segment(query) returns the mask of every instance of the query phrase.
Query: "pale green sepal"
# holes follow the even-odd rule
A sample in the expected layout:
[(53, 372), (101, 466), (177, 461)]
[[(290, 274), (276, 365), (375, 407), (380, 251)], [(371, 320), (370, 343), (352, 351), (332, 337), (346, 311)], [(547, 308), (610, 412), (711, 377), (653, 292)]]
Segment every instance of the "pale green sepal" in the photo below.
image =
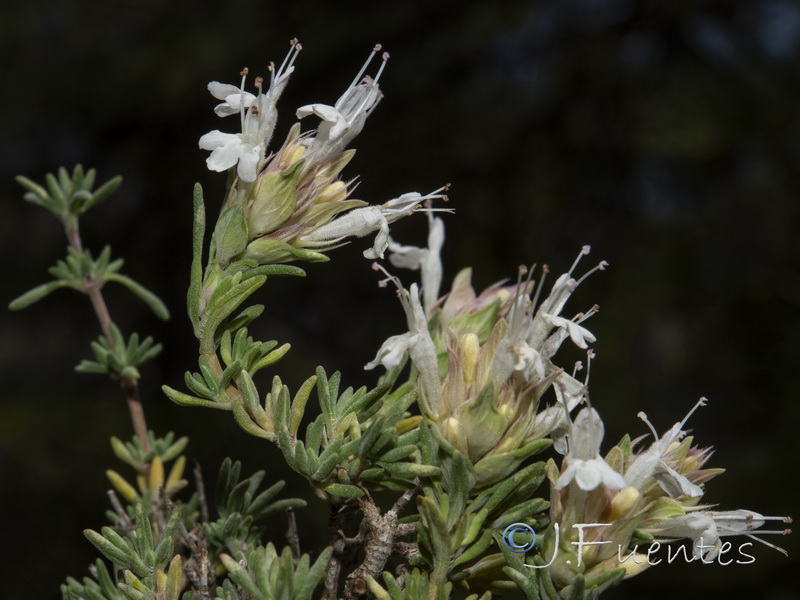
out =
[(213, 237), (215, 244), (215, 260), (224, 266), (235, 256), (241, 253), (248, 244), (248, 230), (243, 209), (239, 204), (227, 208), (219, 218)]
[(274, 171), (265, 173), (260, 176), (257, 183), (252, 203), (248, 210), (247, 219), (250, 235), (254, 237), (261, 236), (276, 230), (292, 216), (297, 202), (297, 178), (301, 172), (304, 162), (302, 159), (297, 161), (286, 171)]
[(296, 260), (301, 260), (309, 262), (322, 262), (330, 260), (327, 256), (321, 253), (294, 247), (284, 242), (266, 238), (260, 238), (250, 243), (244, 251), (243, 257), (249, 259), (254, 259), (263, 264), (280, 263)]

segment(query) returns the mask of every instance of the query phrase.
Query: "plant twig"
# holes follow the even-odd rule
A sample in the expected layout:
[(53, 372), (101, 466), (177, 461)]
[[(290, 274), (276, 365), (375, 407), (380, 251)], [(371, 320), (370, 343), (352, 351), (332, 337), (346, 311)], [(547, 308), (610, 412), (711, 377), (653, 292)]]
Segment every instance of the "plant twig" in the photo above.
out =
[(286, 534), (287, 541), (292, 551), (293, 556), (295, 560), (299, 560), (301, 556), (301, 551), (299, 537), (295, 515), (292, 507), (286, 507), (286, 513), (288, 524)]
[(117, 516), (115, 523), (119, 528), (127, 532), (133, 530), (134, 526), (129, 516), (123, 506), (114, 490), (108, 490), (107, 494)]
[[(128, 407), (135, 434), (139, 440), (144, 453), (149, 452), (149, 443), (146, 422), (136, 379), (124, 378), (121, 383)], [(104, 336), (113, 350), (115, 344), (111, 332), (111, 326), (112, 320), (101, 291), (102, 284), (91, 276), (85, 281), (84, 290), (89, 297)], [(84, 254), (77, 219), (73, 219), (65, 223), (65, 232), (70, 245), (80, 254)]]
[(193, 474), (195, 479), (196, 491), (198, 495), (198, 499), (200, 511), (200, 516), (201, 522), (206, 523), (210, 521), (209, 511), (201, 467), (199, 462), (195, 461), (195, 466), (193, 470)]
[(367, 575), (377, 578), (383, 570), (396, 545), (395, 539), (402, 531), (405, 536), (407, 529), (397, 524), (399, 514), (406, 506), (416, 491), (419, 482), (416, 478), (414, 486), (405, 492), (383, 516), (365, 489), (365, 495), (359, 500), (364, 520), (367, 527), (363, 561), (355, 570), (348, 575), (345, 585), (345, 600), (359, 600), (366, 599), (369, 592), (366, 580)]

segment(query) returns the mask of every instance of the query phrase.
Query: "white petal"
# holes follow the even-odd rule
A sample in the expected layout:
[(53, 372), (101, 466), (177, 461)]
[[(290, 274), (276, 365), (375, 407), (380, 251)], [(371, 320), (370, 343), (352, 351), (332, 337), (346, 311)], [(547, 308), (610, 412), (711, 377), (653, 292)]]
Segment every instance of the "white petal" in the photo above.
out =
[(580, 489), (587, 491), (595, 490), (603, 481), (603, 473), (601, 469), (595, 461), (584, 461), (578, 468), (575, 475), (575, 481)]
[(413, 246), (404, 246), (396, 243), (390, 238), (388, 241), (388, 247), (391, 253), (389, 259), (392, 265), (399, 268), (406, 268), (412, 270), (418, 270), (421, 266), (425, 256), (429, 252), (425, 249)]
[(703, 494), (703, 489), (691, 482), (684, 476), (672, 469), (662, 462), (660, 462), (659, 467), (655, 470), (654, 476), (663, 490), (672, 498), (676, 498), (681, 495), (685, 495), (689, 497), (701, 497)]
[(239, 141), (240, 137), (238, 134), (232, 134), (220, 132), (219, 130), (215, 130), (202, 136), (199, 141), (199, 148), (205, 150), (214, 150), (219, 147), (223, 146), (233, 140)]
[(255, 181), (257, 174), (257, 168), (259, 163), (262, 158), (262, 151), (261, 146), (256, 146), (252, 147), (245, 147), (240, 157), (237, 172), (239, 176), (243, 181), (250, 182)]
[(238, 161), (245, 147), (238, 138), (229, 141), (224, 145), (213, 150), (206, 162), (209, 169), (214, 171), (221, 172), (233, 167)]
[(335, 121), (337, 117), (341, 117), (341, 113), (334, 108), (328, 105), (318, 104), (310, 104), (298, 108), (295, 115), (300, 119), (313, 114), (324, 120), (331, 121)]
[(417, 336), (407, 331), (407, 333), (390, 337), (383, 344), (376, 355), (375, 359), (364, 366), (365, 370), (370, 370), (381, 364), (388, 370), (389, 370), (399, 365), (410, 346), (414, 344)]
[(230, 84), (225, 84), (215, 81), (208, 83), (208, 89), (212, 96), (220, 100), (225, 100), (227, 96), (235, 94), (240, 94), (241, 92), (240, 88)]
[(362, 254), (369, 259), (375, 259), (379, 258), (383, 259), (385, 251), (388, 245), (389, 231), (388, 223), (381, 213), (381, 218), (378, 224), (379, 230), (374, 241), (373, 248), (365, 250)]
[(602, 459), (600, 458), (595, 460), (601, 464), (600, 469), (601, 470), (602, 480), (603, 484), (610, 490), (620, 490), (627, 487), (622, 475), (616, 471)]
[(577, 346), (583, 349), (589, 348), (585, 340), (592, 342), (596, 341), (595, 336), (589, 331), (573, 321), (555, 315), (547, 314), (542, 315), (552, 326), (561, 328), (566, 330), (573, 341)]
[(559, 477), (554, 487), (557, 491), (569, 485), (575, 476), (578, 469), (578, 463), (582, 464), (584, 462), (579, 460), (575, 460), (569, 464), (563, 473)]
[(589, 460), (593, 459), (597, 456), (604, 434), (604, 425), (599, 415), (595, 409), (587, 407), (581, 410), (576, 417), (572, 426), (572, 433), (570, 439), (570, 457), (585, 460)]

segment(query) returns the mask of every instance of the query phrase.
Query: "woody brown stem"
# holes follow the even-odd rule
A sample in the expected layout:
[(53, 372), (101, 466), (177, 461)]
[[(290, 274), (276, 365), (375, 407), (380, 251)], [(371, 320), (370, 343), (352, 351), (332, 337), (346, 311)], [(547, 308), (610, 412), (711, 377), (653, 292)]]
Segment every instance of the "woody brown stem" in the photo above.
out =
[(364, 537), (364, 555), (363, 562), (352, 572), (348, 575), (345, 585), (345, 600), (365, 600), (369, 595), (369, 590), (367, 584), (367, 576), (375, 578), (379, 577), (392, 553), (396, 548), (396, 538), (401, 535), (406, 535), (407, 531), (402, 525), (398, 525), (399, 514), (404, 508), (413, 496), (419, 483), (417, 478), (414, 486), (405, 492), (385, 514), (381, 515), (379, 510), (366, 490), (364, 496), (359, 500), (366, 531)]

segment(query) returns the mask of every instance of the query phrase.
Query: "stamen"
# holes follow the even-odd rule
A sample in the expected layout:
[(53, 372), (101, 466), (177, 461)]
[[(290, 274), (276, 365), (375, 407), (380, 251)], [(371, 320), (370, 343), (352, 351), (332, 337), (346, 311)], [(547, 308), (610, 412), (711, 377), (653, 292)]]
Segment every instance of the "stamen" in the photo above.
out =
[(579, 370), (580, 372), (583, 368), (583, 366), (582, 361), (576, 361), (575, 365), (574, 363), (574, 368), (572, 374), (573, 379)]
[(648, 427), (651, 431), (654, 436), (654, 442), (660, 439), (655, 429), (648, 419), (646, 414), (642, 410), (636, 415), (642, 420), (643, 420)]
[(702, 396), (698, 401), (685, 417), (679, 424), (678, 429), (683, 430), (684, 425), (698, 408), (702, 406), (706, 406), (708, 402), (708, 399)]
[[(302, 48), (302, 44), (300, 44), (297, 38), (293, 38), (290, 42), (290, 49), (282, 62), (277, 74), (278, 77), (291, 67), (297, 56)], [(270, 68), (271, 72), (274, 69)]]
[(390, 56), (388, 52), (384, 52), (382, 55), (382, 62), (377, 73), (374, 78), (374, 84), (377, 84)]
[(594, 355), (593, 351), (590, 348), (587, 352), (587, 362), (586, 373), (584, 379), (584, 387), (588, 387), (591, 371), (591, 362)]
[(588, 245), (584, 245), (581, 250), (581, 251), (568, 272), (568, 276), (570, 277), (582, 258), (584, 256), (589, 254), (592, 248)]
[(599, 313), (600, 306), (595, 304), (591, 309), (584, 314), (580, 314), (573, 320), (577, 325), (585, 321), (593, 315)]
[(400, 281), (397, 277), (392, 275), (381, 265), (377, 262), (372, 262), (372, 269), (381, 272), (387, 277), (379, 282), (378, 286), (382, 288), (387, 287), (389, 282), (394, 283), (398, 290), (398, 295), (405, 291), (405, 289)]
[(353, 88), (360, 83), (361, 80), (369, 65), (372, 61), (375, 56), (382, 48), (381, 44), (376, 44), (373, 49), (367, 60), (362, 67), (349, 87), (347, 91)]
[(773, 517), (769, 516), (764, 516), (752, 514), (746, 515), (726, 515), (723, 517), (725, 521), (730, 520), (740, 520), (779, 521), (789, 524), (793, 522), (792, 518), (788, 516), (784, 517), (776, 516)]
[[(519, 332), (522, 328), (522, 320), (531, 314), (533, 305), (525, 293), (531, 281), (532, 276), (535, 269), (535, 264), (529, 269), (524, 265), (518, 266), (518, 274), (514, 299), (511, 309), (509, 331), (514, 331)], [(520, 316), (520, 305), (524, 305), (523, 316)], [(523, 276), (526, 276), (524, 286), (523, 283)]]
[(601, 261), (600, 263), (581, 277), (576, 283), (576, 287), (582, 283), (586, 279), (595, 272), (599, 270), (601, 271), (605, 270), (608, 265), (607, 261)]
[[(747, 537), (751, 539), (776, 550), (788, 557), (788, 552), (782, 548), (778, 546), (768, 542), (760, 538), (753, 534), (743, 534)], [(766, 533), (765, 531), (760, 533)], [(784, 531), (784, 535), (786, 534)], [(791, 530), (785, 530), (790, 531)]]
[(532, 306), (537, 306), (538, 302), (544, 283), (546, 276), (549, 272), (549, 268), (547, 264), (542, 264), (542, 276), (535, 291), (534, 296), (532, 300)]
[(245, 89), (246, 77), (249, 71), (250, 70), (246, 67), (239, 72), (242, 77), (240, 88), (240, 113), (241, 129), (244, 134), (245, 130)]

